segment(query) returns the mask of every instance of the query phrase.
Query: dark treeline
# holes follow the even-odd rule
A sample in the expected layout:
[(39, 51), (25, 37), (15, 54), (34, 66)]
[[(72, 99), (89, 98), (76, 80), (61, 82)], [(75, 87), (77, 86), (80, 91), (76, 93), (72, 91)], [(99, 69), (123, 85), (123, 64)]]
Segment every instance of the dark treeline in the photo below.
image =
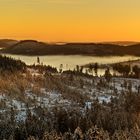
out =
[[(104, 68), (105, 70), (105, 75), (107, 71), (111, 74), (110, 71), (111, 69), (113, 73), (112, 77), (113, 76), (118, 76), (126, 78), (140, 78), (140, 67), (137, 65), (132, 66), (128, 64), (125, 65), (125, 64), (116, 63), (116, 64), (102, 66), (97, 63), (93, 64), (89, 64), (85, 66), (86, 70), (87, 75), (88, 74), (93, 74), (91, 75), (95, 74), (93, 75), (98, 76), (98, 71), (100, 68)], [(77, 69), (76, 70), (77, 72)]]
[(8, 71), (8, 72), (23, 71), (26, 69), (26, 64), (23, 62), (19, 60), (16, 60), (12, 58), (0, 55), (0, 71), (3, 72)]
[(130, 65), (124, 65), (118, 64), (114, 64), (113, 66), (113, 70), (117, 71), (118, 72), (124, 76), (125, 76), (125, 77), (129, 75), (131, 69)]
[(136, 65), (131, 68), (131, 66), (129, 65), (115, 64), (111, 67), (113, 67), (113, 70), (119, 72), (123, 77), (127, 77), (140, 78), (140, 67), (139, 67)]
[(110, 103), (106, 103), (100, 104), (97, 99), (93, 104), (90, 110), (87, 108), (85, 112), (79, 110), (59, 108), (60, 107), (53, 108), (51, 111), (46, 108), (38, 107), (35, 109), (36, 115), (32, 114), (31, 110), (27, 109), (27, 115), (25, 121), (17, 122), (15, 116), (16, 112), (11, 108), (10, 112), (9, 117), (5, 117), (4, 120), (0, 122), (0, 139), (15, 140), (139, 140), (140, 138), (140, 114), (139, 116), (140, 108), (140, 94), (135, 93), (128, 92), (130, 93), (125, 93), (118, 98), (112, 98)]

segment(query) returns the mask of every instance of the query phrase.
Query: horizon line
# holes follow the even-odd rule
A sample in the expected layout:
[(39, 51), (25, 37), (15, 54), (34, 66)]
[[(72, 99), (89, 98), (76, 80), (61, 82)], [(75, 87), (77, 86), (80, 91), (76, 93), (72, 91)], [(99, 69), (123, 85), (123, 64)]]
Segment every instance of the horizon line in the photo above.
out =
[(30, 40), (39, 42), (52, 43), (118, 43), (116, 42), (120, 43), (118, 42), (122, 43), (126, 43), (124, 42), (129, 43), (140, 43), (140, 41), (136, 41), (132, 40), (128, 41), (130, 40), (112, 40), (108, 41), (110, 40), (104, 41), (100, 40), (102, 41), (49, 41), (42, 39), (37, 39), (29, 38), (25, 39), (27, 38), (23, 39), (9, 38), (0, 38), (0, 40), (8, 40), (23, 41)]

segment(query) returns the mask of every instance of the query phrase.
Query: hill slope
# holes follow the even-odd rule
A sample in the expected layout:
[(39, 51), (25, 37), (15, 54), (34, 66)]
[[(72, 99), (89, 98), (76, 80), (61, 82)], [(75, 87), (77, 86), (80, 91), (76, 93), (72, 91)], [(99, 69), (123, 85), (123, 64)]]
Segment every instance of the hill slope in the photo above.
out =
[(17, 43), (18, 41), (10, 39), (0, 39), (0, 48), (4, 48), (9, 47)]
[(23, 40), (25, 41), (21, 41), (13, 45), (2, 50), (3, 53), (19, 54), (28, 55), (95, 55), (99, 56), (112, 55), (136, 55), (140, 56), (140, 44), (125, 46), (118, 45), (112, 44), (107, 44), (83, 43), (76, 43), (58, 44), (49, 44), (32, 40)]

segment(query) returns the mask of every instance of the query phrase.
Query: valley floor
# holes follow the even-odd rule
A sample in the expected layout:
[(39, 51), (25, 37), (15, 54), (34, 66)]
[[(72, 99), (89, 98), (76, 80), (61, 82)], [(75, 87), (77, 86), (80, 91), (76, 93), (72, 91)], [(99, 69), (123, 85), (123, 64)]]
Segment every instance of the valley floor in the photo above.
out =
[[(80, 74), (53, 73), (41, 71), (38, 69), (28, 68), (25, 73), (19, 72), (11, 74), (1, 74), (0, 77), (0, 139), (10, 139), (11, 137), (16, 140), (17, 139), (21, 139), (34, 140), (56, 140), (56, 138), (62, 140), (79, 140), (78, 137), (82, 140), (90, 140), (91, 135), (97, 131), (98, 131), (95, 136), (97, 140), (115, 140), (116, 137), (121, 137), (125, 140), (123, 135), (129, 136), (131, 138), (127, 140), (140, 138), (140, 135), (135, 133), (140, 132), (139, 125), (139, 121), (140, 117), (139, 113), (140, 85), (140, 79), (125, 78), (119, 77), (113, 77), (108, 81), (103, 77), (79, 75)], [(101, 133), (102, 139), (97, 139)], [(136, 134), (137, 138), (133, 138)], [(128, 132), (124, 130), (128, 130), (129, 134)]]

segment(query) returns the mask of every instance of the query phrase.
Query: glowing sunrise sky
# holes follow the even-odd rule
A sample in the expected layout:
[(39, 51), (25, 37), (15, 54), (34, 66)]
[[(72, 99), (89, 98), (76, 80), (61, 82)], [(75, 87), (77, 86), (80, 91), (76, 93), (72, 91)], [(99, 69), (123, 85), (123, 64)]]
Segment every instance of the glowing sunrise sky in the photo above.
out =
[(140, 41), (140, 0), (0, 0), (0, 38), (25, 39), (34, 39), (51, 42), (66, 41), (72, 42), (73, 41), (84, 42), (105, 41), (119, 41), (123, 40), (132, 41)]

